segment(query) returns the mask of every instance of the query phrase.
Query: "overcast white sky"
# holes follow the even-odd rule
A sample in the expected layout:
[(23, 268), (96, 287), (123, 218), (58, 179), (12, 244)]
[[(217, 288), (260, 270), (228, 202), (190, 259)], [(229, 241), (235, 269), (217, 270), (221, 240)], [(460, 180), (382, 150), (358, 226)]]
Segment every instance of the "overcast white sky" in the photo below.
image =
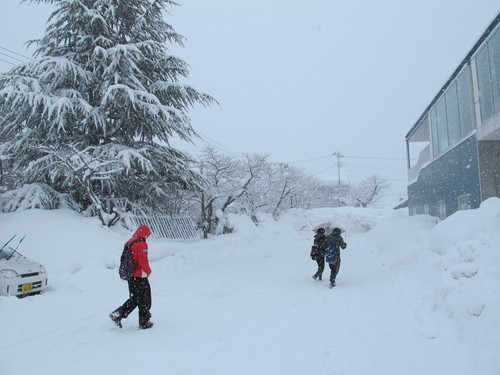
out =
[[(316, 176), (337, 181), (337, 167), (334, 152), (342, 152), (341, 179), (345, 182), (358, 183), (362, 178), (376, 174), (388, 179), (392, 185), (391, 194), (394, 201), (406, 195), (406, 150), (404, 137), (439, 90), (500, 10), (499, 0), (375, 0), (267, 0), (237, 1), (233, 0), (189, 1), (178, 0), (181, 6), (173, 9), (167, 21), (186, 38), (185, 48), (172, 48), (172, 53), (191, 64), (190, 85), (215, 97), (221, 104), (210, 109), (200, 108), (191, 112), (192, 125), (211, 144), (230, 154), (252, 153), (269, 154), (272, 162), (288, 162)], [(19, 0), (0, 0), (0, 59), (17, 62), (4, 54), (26, 60), (5, 50), (10, 50), (29, 57), (32, 53), (23, 46), (27, 39), (42, 37), (49, 8), (25, 4), (18, 6)], [(0, 71), (7, 71), (12, 65), (0, 60)]]

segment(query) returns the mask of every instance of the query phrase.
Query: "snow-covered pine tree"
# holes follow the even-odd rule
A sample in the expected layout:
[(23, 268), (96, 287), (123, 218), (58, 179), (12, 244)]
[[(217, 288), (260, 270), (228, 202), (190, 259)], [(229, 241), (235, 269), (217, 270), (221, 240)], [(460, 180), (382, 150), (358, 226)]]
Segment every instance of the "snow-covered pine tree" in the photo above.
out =
[(95, 211), (105, 225), (112, 225), (118, 220), (119, 213), (106, 210), (103, 201), (123, 197), (143, 207), (154, 207), (163, 201), (172, 184), (185, 188), (196, 184), (196, 175), (192, 172), (186, 155), (171, 146), (169, 140), (174, 136), (189, 142), (195, 134), (186, 111), (196, 104), (210, 105), (214, 102), (213, 98), (180, 82), (188, 76), (188, 66), (184, 61), (169, 54), (168, 44), (182, 44), (183, 39), (164, 19), (170, 7), (178, 4), (169, 0), (22, 0), (32, 3), (51, 3), (55, 9), (49, 19), (44, 37), (31, 42), (37, 46), (33, 61), (17, 66), (0, 78), (0, 155), (11, 170), (20, 176), (17, 188), (27, 184), (39, 184), (38, 188), (50, 187), (51, 191), (46, 197), (54, 196), (54, 192), (70, 196), (82, 209)]

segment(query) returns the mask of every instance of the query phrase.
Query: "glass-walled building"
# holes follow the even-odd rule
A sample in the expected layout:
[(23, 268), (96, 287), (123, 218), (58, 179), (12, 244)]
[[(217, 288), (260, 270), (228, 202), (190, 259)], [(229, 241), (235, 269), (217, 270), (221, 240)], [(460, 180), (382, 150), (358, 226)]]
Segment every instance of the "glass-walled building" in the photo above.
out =
[(408, 206), (411, 214), (429, 214), (443, 219), (458, 210), (477, 208), (481, 202), (490, 197), (500, 197), (500, 13), (487, 29), (427, 108), (406, 136), (408, 167)]

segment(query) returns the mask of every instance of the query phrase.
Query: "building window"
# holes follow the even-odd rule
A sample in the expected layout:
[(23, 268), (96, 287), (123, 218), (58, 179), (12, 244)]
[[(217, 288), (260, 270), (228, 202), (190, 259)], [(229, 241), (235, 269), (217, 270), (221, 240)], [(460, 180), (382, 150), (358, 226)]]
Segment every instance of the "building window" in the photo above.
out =
[(439, 142), (437, 126), (437, 121), (435, 108), (433, 108), (430, 112), (431, 134), (432, 132), (432, 156), (435, 157), (440, 154), (439, 149)]
[(448, 148), (448, 139), (446, 119), (446, 109), (445, 104), (444, 97), (441, 97), (435, 106), (431, 109), (431, 127), (433, 134), (433, 148), (434, 152), (433, 156), (436, 156), (440, 154)]
[(460, 124), (460, 136), (462, 137), (466, 135), (473, 129), (472, 112), (471, 90), (470, 89), (469, 73), (468, 70), (464, 70), (457, 79), (456, 85), (457, 89), (458, 99), (459, 112)]
[(465, 195), (460, 195), (458, 198), (458, 209), (461, 210), (466, 210), (471, 209), (471, 207), (470, 194), (463, 194)]
[(455, 83), (453, 83), (448, 89), (445, 95), (446, 108), (447, 124), (449, 140), (450, 147), (451, 146), (455, 145), (458, 141), (460, 137), (459, 111), (458, 104), (458, 97)]
[(439, 218), (441, 219), (445, 219), (446, 217), (446, 204), (444, 200), (439, 200), (437, 203), (437, 213)]
[(494, 114), (500, 112), (500, 32), (497, 30), (496, 32), (483, 48), (478, 53), (476, 57), (477, 74), (479, 93), (480, 111), (482, 124), (493, 116)]
[(500, 29), (497, 30), (488, 43), (489, 58), (490, 62), (491, 74), (491, 81), (493, 94), (493, 98), (495, 113), (500, 113)]
[(443, 96), (438, 101), (436, 105), (436, 112), (437, 128), (439, 143), (439, 152), (441, 153), (448, 149), (449, 145), (448, 136), (447, 122), (446, 115), (446, 104)]
[(469, 73), (469, 66), (468, 65), (448, 88), (444, 94), (438, 100), (431, 110), (429, 116), (431, 128), (433, 157), (437, 156), (456, 144), (473, 129), (473, 117)]
[(424, 204), (424, 214), (429, 215), (429, 206), (428, 204)]
[(493, 108), (493, 100), (491, 86), (491, 81), (488, 57), (488, 51), (487, 46), (484, 46), (480, 53), (476, 56), (479, 93), (480, 108), (481, 116), (481, 120), (483, 123), (487, 120), (493, 116), (494, 109)]

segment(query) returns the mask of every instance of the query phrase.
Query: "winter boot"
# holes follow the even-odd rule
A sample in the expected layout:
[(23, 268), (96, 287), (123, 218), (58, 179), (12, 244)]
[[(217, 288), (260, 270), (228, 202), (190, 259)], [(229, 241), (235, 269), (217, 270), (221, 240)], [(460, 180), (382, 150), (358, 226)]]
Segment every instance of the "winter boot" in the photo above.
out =
[(153, 323), (147, 318), (139, 318), (139, 328), (142, 329), (148, 329), (153, 327)]
[(336, 283), (334, 279), (333, 281), (330, 281), (329, 289), (330, 287), (330, 289), (334, 287), (335, 287)]
[(311, 277), (315, 280), (317, 280), (321, 281), (322, 279), (322, 274), (317, 272), (318, 273), (316, 273)]
[(121, 319), (122, 319), (122, 315), (120, 310), (118, 309), (109, 314), (110, 319), (120, 328), (122, 328)]

